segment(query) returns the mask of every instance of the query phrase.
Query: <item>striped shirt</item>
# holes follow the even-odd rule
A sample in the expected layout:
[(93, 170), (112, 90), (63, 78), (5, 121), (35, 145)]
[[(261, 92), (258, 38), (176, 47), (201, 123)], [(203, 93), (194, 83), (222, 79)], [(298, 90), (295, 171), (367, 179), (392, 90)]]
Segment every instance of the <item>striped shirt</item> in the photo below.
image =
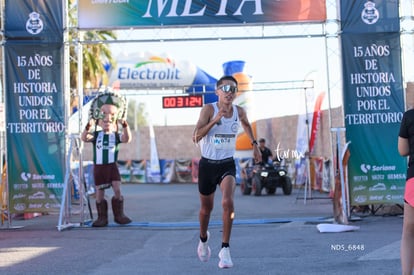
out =
[(114, 133), (106, 134), (102, 131), (98, 131), (94, 133), (93, 149), (94, 163), (97, 164), (108, 164), (113, 163), (117, 161), (119, 148), (119, 143), (121, 143), (120, 139), (120, 135), (118, 133)]

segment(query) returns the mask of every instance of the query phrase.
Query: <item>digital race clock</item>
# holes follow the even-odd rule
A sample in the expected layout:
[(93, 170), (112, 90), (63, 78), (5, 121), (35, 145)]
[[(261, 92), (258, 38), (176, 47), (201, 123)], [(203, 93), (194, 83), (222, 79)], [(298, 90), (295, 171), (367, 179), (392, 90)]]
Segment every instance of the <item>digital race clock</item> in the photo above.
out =
[(202, 107), (203, 105), (203, 95), (196, 95), (192, 94), (194, 95), (188, 95), (168, 96), (164, 96), (162, 99), (163, 108), (185, 108)]

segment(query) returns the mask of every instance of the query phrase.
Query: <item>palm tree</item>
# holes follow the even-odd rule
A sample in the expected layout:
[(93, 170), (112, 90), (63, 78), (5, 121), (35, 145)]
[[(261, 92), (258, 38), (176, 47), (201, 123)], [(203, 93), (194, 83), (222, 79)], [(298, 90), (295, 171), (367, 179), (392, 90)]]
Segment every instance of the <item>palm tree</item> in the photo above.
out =
[[(82, 55), (83, 63), (83, 81), (85, 94), (91, 91), (96, 91), (103, 85), (108, 85), (108, 73), (104, 66), (115, 67), (116, 63), (109, 48), (107, 43), (99, 43), (101, 42), (118, 39), (116, 35), (112, 30), (100, 30), (98, 31), (87, 31), (82, 33), (84, 42)], [(71, 107), (78, 106), (78, 74), (77, 45), (73, 42), (80, 37), (77, 27), (77, 11), (76, 0), (68, 0), (69, 6), (68, 16), (69, 20), (69, 26), (70, 78), (71, 98), (70, 96)], [(128, 108), (135, 112), (128, 112), (128, 116), (127, 120), (130, 125), (134, 125), (134, 130), (136, 130), (135, 126), (147, 126), (147, 115), (144, 105), (131, 101)]]

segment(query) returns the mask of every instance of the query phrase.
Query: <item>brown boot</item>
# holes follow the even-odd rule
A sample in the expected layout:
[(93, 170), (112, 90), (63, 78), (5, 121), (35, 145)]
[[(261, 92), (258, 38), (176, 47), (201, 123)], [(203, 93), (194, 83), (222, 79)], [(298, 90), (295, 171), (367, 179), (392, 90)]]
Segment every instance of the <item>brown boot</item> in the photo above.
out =
[(106, 200), (105, 199), (100, 202), (101, 203), (96, 203), (97, 213), (98, 211), (98, 216), (97, 220), (94, 221), (92, 225), (94, 227), (102, 227), (107, 226), (108, 222), (108, 205)]
[(113, 213), (114, 215), (114, 219), (116, 223), (121, 224), (128, 224), (132, 221), (128, 217), (124, 215), (124, 210), (123, 203), (124, 201), (122, 196), (121, 199), (117, 199), (114, 197), (112, 197), (112, 202), (111, 200)]

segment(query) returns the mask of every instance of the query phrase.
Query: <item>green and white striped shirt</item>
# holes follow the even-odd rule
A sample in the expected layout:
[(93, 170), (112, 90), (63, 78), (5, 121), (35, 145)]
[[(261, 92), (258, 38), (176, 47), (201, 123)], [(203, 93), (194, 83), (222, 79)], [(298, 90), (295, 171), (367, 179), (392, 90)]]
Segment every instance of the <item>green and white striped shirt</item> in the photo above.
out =
[(94, 133), (95, 138), (93, 142), (93, 146), (94, 162), (96, 164), (108, 164), (113, 163), (117, 161), (119, 148), (119, 143), (121, 143), (119, 133), (114, 133), (106, 134), (102, 131), (98, 131)]

